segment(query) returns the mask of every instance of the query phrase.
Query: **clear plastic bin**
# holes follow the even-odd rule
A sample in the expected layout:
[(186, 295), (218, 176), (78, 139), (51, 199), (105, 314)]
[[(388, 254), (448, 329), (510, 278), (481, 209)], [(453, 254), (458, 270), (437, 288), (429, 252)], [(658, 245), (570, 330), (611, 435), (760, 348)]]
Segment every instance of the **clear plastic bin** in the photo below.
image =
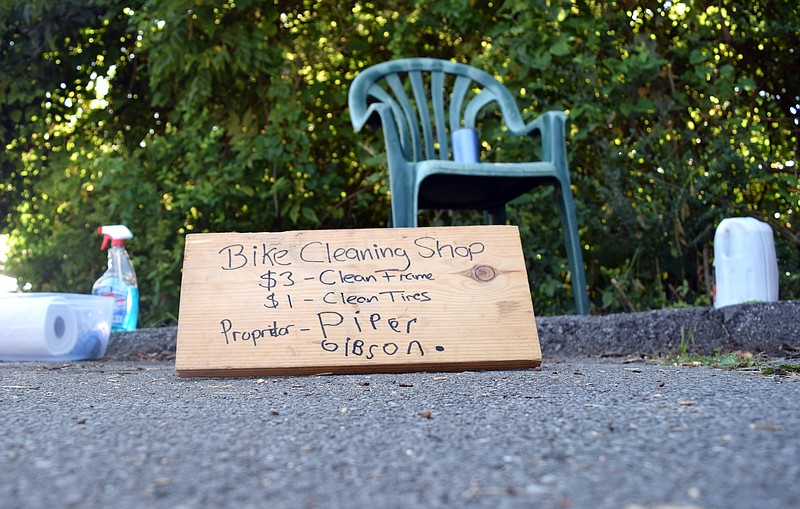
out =
[(106, 297), (78, 294), (50, 293), (0, 294), (0, 361), (65, 361), (99, 359), (105, 355), (111, 330), (114, 299)]

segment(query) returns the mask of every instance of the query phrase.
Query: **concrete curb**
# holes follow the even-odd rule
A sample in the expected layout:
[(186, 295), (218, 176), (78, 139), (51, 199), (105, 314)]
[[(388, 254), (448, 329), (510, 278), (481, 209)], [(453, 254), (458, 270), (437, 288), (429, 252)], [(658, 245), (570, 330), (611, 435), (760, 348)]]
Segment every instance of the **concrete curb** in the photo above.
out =
[(537, 320), (544, 356), (569, 357), (647, 354), (660, 355), (679, 353), (683, 343), (687, 351), (705, 355), (712, 354), (719, 348), (724, 352), (738, 350), (775, 356), (786, 356), (791, 347), (800, 346), (800, 301), (784, 301), (771, 303), (743, 304), (716, 309), (708, 307), (669, 309), (636, 313), (586, 317), (572, 316), (544, 317)]
[[(687, 351), (704, 355), (712, 354), (720, 348), (723, 352), (738, 350), (774, 356), (784, 356), (800, 347), (800, 301), (782, 301), (771, 303), (741, 304), (717, 309), (706, 307), (669, 309), (635, 313), (598, 316), (571, 316), (537, 317), (537, 326), (544, 358), (650, 355), (678, 354), (684, 344)], [(176, 347), (177, 326), (111, 334), (106, 357), (114, 359), (167, 359), (173, 357)]]

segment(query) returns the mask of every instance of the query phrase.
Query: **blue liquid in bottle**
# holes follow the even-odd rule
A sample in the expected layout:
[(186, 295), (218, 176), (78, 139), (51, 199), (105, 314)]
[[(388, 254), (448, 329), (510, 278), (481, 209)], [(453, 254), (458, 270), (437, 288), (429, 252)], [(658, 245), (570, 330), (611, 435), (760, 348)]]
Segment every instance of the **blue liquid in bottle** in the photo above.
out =
[(127, 294), (126, 313), (121, 325), (121, 330), (132, 331), (136, 329), (138, 320), (139, 304), (139, 290), (135, 287), (129, 287)]
[(122, 242), (115, 240), (108, 252), (108, 270), (95, 283), (92, 290), (93, 294), (112, 298), (116, 301), (113, 308), (112, 331), (133, 331), (137, 327), (139, 307), (139, 293), (135, 274), (131, 262)]

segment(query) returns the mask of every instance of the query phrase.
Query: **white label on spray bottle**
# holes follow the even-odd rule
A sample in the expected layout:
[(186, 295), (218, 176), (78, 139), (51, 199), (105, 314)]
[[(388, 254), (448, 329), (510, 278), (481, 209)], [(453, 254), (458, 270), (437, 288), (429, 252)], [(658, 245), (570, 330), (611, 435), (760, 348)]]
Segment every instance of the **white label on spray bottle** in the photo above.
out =
[(115, 301), (113, 309), (112, 327), (121, 327), (124, 321), (127, 311), (127, 291), (112, 285), (104, 285), (96, 288), (95, 294), (106, 297), (113, 297)]

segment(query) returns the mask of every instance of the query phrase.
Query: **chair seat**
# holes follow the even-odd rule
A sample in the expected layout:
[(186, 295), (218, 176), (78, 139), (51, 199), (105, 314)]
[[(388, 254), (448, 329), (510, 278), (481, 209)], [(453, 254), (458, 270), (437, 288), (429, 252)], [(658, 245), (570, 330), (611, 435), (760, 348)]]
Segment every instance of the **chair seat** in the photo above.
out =
[(539, 162), (529, 163), (486, 163), (468, 164), (437, 160), (429, 160), (414, 164), (417, 173), (421, 179), (418, 198), (420, 208), (429, 209), (492, 209), (503, 205), (542, 184), (557, 184), (556, 169), (552, 164)]

